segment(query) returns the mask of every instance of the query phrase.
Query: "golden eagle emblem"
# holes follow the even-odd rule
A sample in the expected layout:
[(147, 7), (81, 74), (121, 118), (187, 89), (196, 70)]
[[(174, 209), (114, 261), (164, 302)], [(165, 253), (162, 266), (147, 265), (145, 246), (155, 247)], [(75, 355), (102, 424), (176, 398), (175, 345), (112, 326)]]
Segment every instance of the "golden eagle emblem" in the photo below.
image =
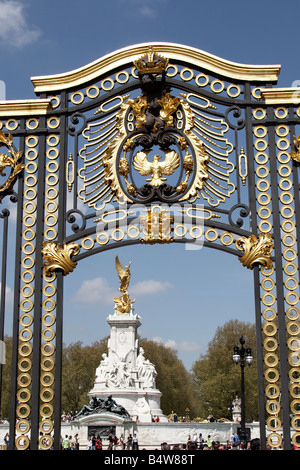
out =
[(133, 167), (143, 176), (151, 175), (151, 178), (145, 179), (152, 186), (157, 187), (161, 185), (168, 178), (164, 178), (163, 175), (169, 175), (173, 174), (175, 170), (179, 167), (180, 161), (178, 153), (173, 150), (165, 151), (165, 157), (164, 161), (159, 161), (162, 157), (159, 155), (154, 155), (153, 162), (149, 162), (148, 157), (148, 153), (151, 151), (144, 150), (146, 151), (141, 151), (136, 154), (133, 160)]

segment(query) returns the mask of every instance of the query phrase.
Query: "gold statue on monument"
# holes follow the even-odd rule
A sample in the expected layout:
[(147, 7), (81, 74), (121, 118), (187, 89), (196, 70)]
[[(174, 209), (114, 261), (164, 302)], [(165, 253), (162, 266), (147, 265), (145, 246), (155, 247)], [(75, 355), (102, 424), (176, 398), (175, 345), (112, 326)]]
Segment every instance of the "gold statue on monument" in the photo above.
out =
[(115, 259), (115, 264), (117, 272), (119, 277), (120, 285), (119, 290), (123, 294), (119, 297), (114, 299), (117, 309), (117, 313), (123, 314), (124, 313), (129, 313), (131, 306), (134, 301), (131, 300), (128, 293), (128, 288), (131, 276), (130, 269), (131, 261), (128, 266), (123, 267), (119, 260), (117, 255)]

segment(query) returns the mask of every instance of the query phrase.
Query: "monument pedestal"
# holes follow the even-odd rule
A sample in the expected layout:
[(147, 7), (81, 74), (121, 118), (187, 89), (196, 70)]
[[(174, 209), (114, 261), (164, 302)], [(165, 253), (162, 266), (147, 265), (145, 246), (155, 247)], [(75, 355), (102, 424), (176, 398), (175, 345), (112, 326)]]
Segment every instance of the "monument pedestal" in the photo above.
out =
[(163, 415), (160, 405), (161, 392), (156, 387), (155, 379), (156, 377), (156, 371), (154, 365), (144, 357), (144, 350), (138, 345), (137, 330), (141, 324), (139, 315), (135, 314), (132, 304), (130, 310), (126, 313), (120, 313), (115, 305), (114, 314), (107, 317), (107, 321), (110, 326), (110, 337), (108, 341), (108, 354), (103, 354), (103, 358), (96, 370), (96, 377), (93, 388), (88, 394), (89, 396), (104, 399), (110, 394), (116, 402), (124, 407), (133, 420), (146, 423), (150, 422), (158, 416), (160, 421), (167, 422), (167, 418)]

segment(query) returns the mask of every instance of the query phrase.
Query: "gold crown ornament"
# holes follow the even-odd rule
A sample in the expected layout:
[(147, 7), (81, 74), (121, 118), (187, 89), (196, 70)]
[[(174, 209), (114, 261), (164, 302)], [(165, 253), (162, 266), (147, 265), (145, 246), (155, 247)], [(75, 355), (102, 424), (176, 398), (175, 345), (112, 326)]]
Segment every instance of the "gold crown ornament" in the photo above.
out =
[(138, 70), (140, 74), (160, 74), (166, 71), (169, 63), (169, 60), (158, 54), (152, 49), (154, 48), (149, 48), (149, 51), (143, 56), (139, 59), (134, 62), (134, 64)]

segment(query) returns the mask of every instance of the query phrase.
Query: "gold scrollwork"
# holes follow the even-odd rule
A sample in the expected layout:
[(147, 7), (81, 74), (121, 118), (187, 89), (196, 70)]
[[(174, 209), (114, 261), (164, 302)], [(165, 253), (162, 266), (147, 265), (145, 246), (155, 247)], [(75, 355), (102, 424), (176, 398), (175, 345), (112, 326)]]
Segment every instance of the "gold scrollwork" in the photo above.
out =
[(250, 269), (252, 269), (254, 265), (258, 263), (264, 266), (268, 269), (272, 267), (272, 263), (271, 254), (273, 248), (272, 235), (269, 233), (261, 233), (258, 238), (254, 234), (249, 237), (241, 237), (236, 240), (236, 245), (239, 250), (244, 250), (244, 255), (238, 258), (243, 265)]
[(7, 167), (11, 169), (10, 174), (7, 178), (5, 182), (0, 188), (0, 202), (5, 195), (12, 191), (12, 188), (15, 182), (17, 175), (23, 170), (24, 166), (21, 162), (22, 155), (22, 151), (16, 151), (13, 145), (13, 138), (10, 133), (7, 138), (4, 133), (0, 129), (0, 147), (3, 146), (8, 150), (9, 154), (0, 153), (0, 176), (5, 177), (4, 171)]
[(294, 136), (293, 141), (294, 145), (296, 150), (291, 152), (289, 152), (289, 154), (293, 160), (297, 162), (298, 163), (300, 163), (300, 136)]
[(54, 242), (43, 242), (42, 251), (44, 262), (44, 271), (46, 275), (50, 275), (51, 272), (57, 270), (62, 270), (65, 275), (69, 274), (76, 267), (77, 263), (71, 260), (71, 257), (79, 253), (80, 249), (79, 245), (72, 242), (68, 244), (61, 244)]

